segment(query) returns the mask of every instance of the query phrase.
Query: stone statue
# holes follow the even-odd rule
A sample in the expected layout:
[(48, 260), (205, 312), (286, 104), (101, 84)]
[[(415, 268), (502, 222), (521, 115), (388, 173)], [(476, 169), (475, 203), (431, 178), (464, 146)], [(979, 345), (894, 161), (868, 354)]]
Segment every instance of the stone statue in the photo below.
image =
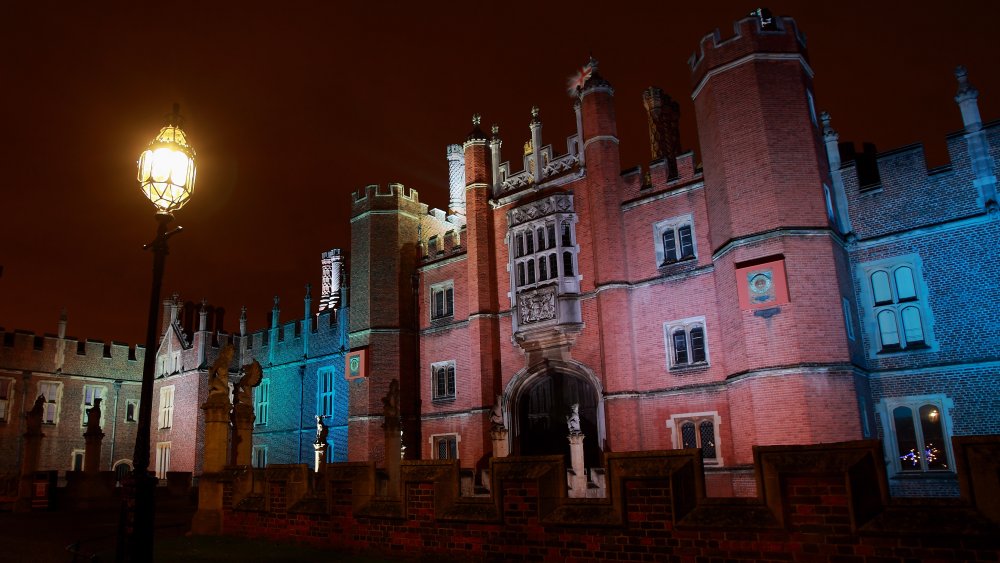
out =
[(579, 411), (579, 403), (575, 403), (571, 405), (571, 414), (566, 417), (567, 424), (570, 435), (577, 435), (581, 434)]
[(493, 430), (499, 430), (504, 428), (504, 423), (502, 411), (502, 395), (496, 395), (496, 400), (491, 412), (490, 419)]
[(41, 434), (41, 428), (44, 409), (45, 399), (43, 395), (39, 395), (31, 409), (26, 413), (27, 427), (26, 434), (31, 435), (36, 435)]
[(253, 405), (253, 389), (261, 383), (262, 379), (262, 368), (257, 360), (253, 360), (250, 364), (245, 365), (242, 370), (244, 374), (235, 386), (234, 394), (236, 395), (236, 399), (235, 404), (248, 405)]
[(209, 371), (209, 399), (221, 395), (228, 400), (229, 390), (229, 368), (234, 353), (234, 349), (232, 345), (226, 345), (220, 351), (219, 355), (213, 364)]
[(389, 424), (398, 425), (399, 419), (399, 384), (397, 379), (392, 379), (389, 390), (386, 396), (382, 398), (383, 408), (383, 413), (385, 421), (383, 427)]
[(315, 439), (314, 444), (318, 445), (322, 445), (327, 443), (328, 429), (324, 423), (322, 416), (315, 416), (316, 422), (316, 435)]
[(87, 422), (87, 433), (101, 433), (101, 428), (100, 424), (101, 418), (101, 406), (102, 398), (94, 398), (94, 406), (87, 410), (88, 419)]

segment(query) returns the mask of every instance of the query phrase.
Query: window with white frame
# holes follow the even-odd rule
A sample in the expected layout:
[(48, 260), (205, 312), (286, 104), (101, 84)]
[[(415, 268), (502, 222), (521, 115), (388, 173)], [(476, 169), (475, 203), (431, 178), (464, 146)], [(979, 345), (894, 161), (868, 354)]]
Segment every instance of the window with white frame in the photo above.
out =
[(431, 374), (432, 396), (433, 400), (443, 400), (454, 399), (456, 395), (455, 372), (455, 361), (450, 361), (433, 363), (431, 366)]
[(696, 245), (694, 233), (692, 216), (689, 214), (658, 222), (653, 225), (656, 257), (656, 264), (662, 266), (685, 260), (696, 258)]
[(430, 297), (431, 319), (434, 320), (453, 316), (454, 310), (454, 293), (453, 280), (447, 281), (432, 285), (430, 291)]
[(317, 393), (318, 391), (317, 406), (317, 414), (321, 416), (329, 416), (333, 415), (335, 394), (334, 379), (334, 371), (331, 367), (318, 370)]
[(919, 256), (912, 255), (860, 265), (859, 269), (863, 296), (869, 308), (866, 312), (871, 330), (872, 351), (876, 354), (912, 350), (927, 349), (931, 343), (929, 322), (930, 312), (927, 303), (926, 289), (921, 274)]
[(9, 420), (12, 403), (13, 387), (14, 380), (11, 378), (0, 378), (0, 423), (6, 422)]
[(165, 386), (160, 389), (159, 411), (158, 428), (163, 429), (169, 429), (172, 425), (174, 398), (174, 386)]
[(855, 340), (853, 321), (853, 317), (851, 311), (850, 301), (846, 297), (842, 297), (842, 306), (845, 325), (846, 335), (851, 342)]
[(252, 454), (253, 466), (256, 468), (265, 468), (267, 463), (267, 446), (263, 445), (254, 445)]
[(156, 456), (155, 471), (157, 479), (165, 479), (170, 465), (170, 458), (171, 442), (160, 442), (156, 444)]
[(182, 370), (181, 351), (176, 351), (172, 353), (171, 360), (171, 373), (174, 374), (178, 373)]
[[(84, 385), (83, 390), (83, 401), (81, 405), (81, 421), (83, 428), (88, 425), (89, 416), (87, 411), (94, 406), (96, 399), (104, 399), (107, 391), (107, 387), (96, 385)], [(103, 408), (102, 411), (100, 424), (103, 426), (104, 421)]]
[(665, 347), (667, 352), (669, 370), (691, 367), (708, 365), (709, 359), (704, 317), (694, 317), (670, 322), (664, 324)]
[(269, 390), (270, 383), (269, 378), (264, 378), (254, 390), (255, 398), (255, 421), (256, 425), (267, 425), (269, 417), (269, 399), (270, 395)]
[(952, 455), (950, 450), (951, 432), (951, 421), (948, 413), (954, 403), (944, 395), (917, 396), (882, 399), (880, 407), (880, 414), (884, 419), (884, 426), (887, 435), (884, 443), (895, 471), (902, 473), (915, 473), (953, 470)]
[(38, 383), (38, 394), (44, 399), (42, 422), (45, 424), (58, 424), (59, 408), (62, 388), (62, 384), (58, 382), (48, 381), (42, 381)]
[(138, 401), (134, 400), (126, 400), (125, 415), (125, 422), (137, 422), (138, 405)]
[(160, 355), (157, 359), (157, 368), (156, 370), (157, 376), (161, 377), (168, 374), (168, 357), (165, 355)]
[(433, 458), (441, 460), (450, 459), (458, 459), (458, 446), (459, 438), (457, 434), (446, 434), (442, 435), (435, 435), (431, 437), (431, 442), (433, 450)]
[(703, 463), (714, 465), (722, 463), (719, 441), (720, 418), (717, 412), (703, 412), (673, 415), (667, 422), (667, 427), (672, 429), (674, 447), (680, 449), (701, 449)]

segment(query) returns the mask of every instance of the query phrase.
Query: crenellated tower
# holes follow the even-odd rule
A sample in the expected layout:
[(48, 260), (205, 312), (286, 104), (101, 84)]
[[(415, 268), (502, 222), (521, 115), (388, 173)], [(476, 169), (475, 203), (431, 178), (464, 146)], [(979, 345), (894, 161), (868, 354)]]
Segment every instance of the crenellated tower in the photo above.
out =
[[(750, 445), (844, 440), (862, 437), (848, 340), (845, 334), (842, 300), (854, 295), (846, 254), (836, 226), (836, 212), (829, 195), (832, 183), (812, 91), (812, 73), (804, 39), (793, 20), (760, 10), (734, 24), (734, 37), (722, 39), (718, 31), (702, 39), (699, 52), (691, 58), (693, 91), (703, 162), (711, 248), (726, 372), (741, 378), (729, 386), (733, 430), (748, 435), (735, 452), (738, 464), (751, 461)], [(843, 423), (830, 427), (814, 416), (821, 404), (824, 411), (841, 413)], [(785, 422), (777, 426), (762, 413), (785, 411)]]

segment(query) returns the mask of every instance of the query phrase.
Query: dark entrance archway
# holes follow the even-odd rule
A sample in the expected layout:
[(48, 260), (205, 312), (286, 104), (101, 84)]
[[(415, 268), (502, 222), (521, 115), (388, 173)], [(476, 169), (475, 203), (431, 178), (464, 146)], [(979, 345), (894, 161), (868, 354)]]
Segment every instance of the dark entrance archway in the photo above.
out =
[(571, 411), (571, 405), (578, 404), (582, 431), (586, 436), (584, 443), (584, 458), (586, 466), (593, 467), (600, 465), (599, 432), (599, 404), (597, 390), (584, 378), (558, 371), (548, 371), (530, 380), (521, 390), (517, 402), (517, 437), (514, 451), (519, 455), (564, 455), (569, 465), (568, 430), (566, 420)]

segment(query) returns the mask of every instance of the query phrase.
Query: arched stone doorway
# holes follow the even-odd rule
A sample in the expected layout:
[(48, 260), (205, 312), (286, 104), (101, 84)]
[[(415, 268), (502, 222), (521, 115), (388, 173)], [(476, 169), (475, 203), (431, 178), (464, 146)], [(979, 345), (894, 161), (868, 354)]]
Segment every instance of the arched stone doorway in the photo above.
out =
[(566, 420), (573, 404), (578, 404), (582, 431), (585, 435), (584, 446), (585, 464), (589, 467), (600, 466), (600, 453), (604, 442), (603, 405), (599, 383), (590, 371), (573, 363), (549, 361), (524, 372), (513, 379), (508, 389), (510, 398), (508, 415), (512, 428), (512, 450), (515, 455), (565, 455), (569, 464), (568, 430)]

